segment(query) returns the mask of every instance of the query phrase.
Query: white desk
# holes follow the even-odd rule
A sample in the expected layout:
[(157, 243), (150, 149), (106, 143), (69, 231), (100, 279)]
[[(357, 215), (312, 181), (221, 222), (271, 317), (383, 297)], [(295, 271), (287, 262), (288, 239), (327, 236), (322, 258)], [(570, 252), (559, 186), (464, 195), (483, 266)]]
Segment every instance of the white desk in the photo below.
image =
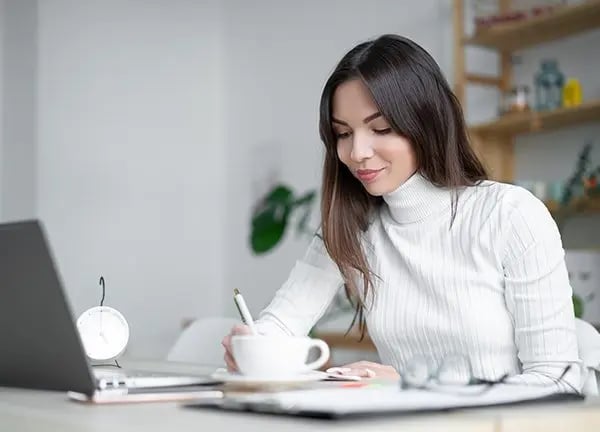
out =
[[(420, 431), (460, 432), (539, 431), (548, 432), (570, 430), (598, 432), (600, 428), (600, 399), (591, 399), (582, 404), (551, 405), (547, 406), (512, 407), (409, 417), (392, 417), (356, 419), (343, 421), (328, 421), (184, 408), (174, 403), (160, 403), (94, 406), (69, 401), (64, 393), (4, 388), (0, 387), (0, 430), (4, 432), (55, 431), (70, 432), (74, 431), (99, 432), (141, 431), (146, 432), (171, 430), (178, 431), (241, 431), (248, 432), (274, 430), (282, 432), (305, 431), (315, 427), (319, 430), (370, 431), (380, 431), (393, 430), (405, 432)], [(208, 369), (183, 365), (136, 363), (136, 369), (141, 367), (161, 370), (197, 372)]]

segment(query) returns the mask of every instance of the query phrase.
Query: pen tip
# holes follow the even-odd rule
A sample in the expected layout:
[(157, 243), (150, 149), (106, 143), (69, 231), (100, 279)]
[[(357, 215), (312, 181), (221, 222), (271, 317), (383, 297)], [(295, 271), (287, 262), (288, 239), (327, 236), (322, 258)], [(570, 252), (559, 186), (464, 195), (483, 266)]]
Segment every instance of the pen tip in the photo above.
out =
[(236, 295), (240, 294), (239, 290), (236, 288), (234, 290), (234, 295)]

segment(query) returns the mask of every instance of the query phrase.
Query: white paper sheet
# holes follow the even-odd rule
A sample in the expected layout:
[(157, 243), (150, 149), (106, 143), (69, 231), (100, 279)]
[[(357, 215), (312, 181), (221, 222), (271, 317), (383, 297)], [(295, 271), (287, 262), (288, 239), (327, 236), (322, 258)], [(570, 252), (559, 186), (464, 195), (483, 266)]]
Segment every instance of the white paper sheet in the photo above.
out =
[(290, 391), (275, 393), (262, 393), (224, 398), (224, 406), (244, 405), (252, 409), (277, 412), (307, 412), (337, 415), (359, 414), (363, 413), (408, 412), (482, 406), (531, 401), (550, 396), (556, 392), (556, 388), (552, 386), (541, 387), (506, 384), (499, 384), (485, 390), (483, 386), (457, 387), (437, 387), (433, 390), (402, 390), (396, 385), (362, 388), (338, 388)]

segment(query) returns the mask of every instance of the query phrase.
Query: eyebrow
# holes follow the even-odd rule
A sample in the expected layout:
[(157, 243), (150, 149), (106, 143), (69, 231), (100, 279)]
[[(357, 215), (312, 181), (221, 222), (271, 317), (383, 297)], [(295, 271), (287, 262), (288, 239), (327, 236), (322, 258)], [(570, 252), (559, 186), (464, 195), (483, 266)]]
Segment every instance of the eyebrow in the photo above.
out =
[[(375, 119), (382, 116), (381, 112), (377, 112), (370, 115), (363, 119), (363, 123), (366, 124)], [(332, 121), (333, 123), (337, 123), (346, 126), (350, 126), (345, 122), (336, 118), (332, 117)]]

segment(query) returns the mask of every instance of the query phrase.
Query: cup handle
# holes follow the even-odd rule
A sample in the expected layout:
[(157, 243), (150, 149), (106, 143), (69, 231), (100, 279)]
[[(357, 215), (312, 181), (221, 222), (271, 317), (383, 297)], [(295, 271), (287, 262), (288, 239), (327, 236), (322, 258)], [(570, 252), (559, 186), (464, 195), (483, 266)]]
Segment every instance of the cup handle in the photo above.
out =
[(328, 344), (322, 340), (318, 339), (312, 339), (309, 343), (309, 349), (313, 347), (318, 347), (321, 353), (318, 359), (310, 363), (305, 365), (307, 370), (314, 370), (319, 368), (325, 364), (328, 360), (330, 355), (330, 350)]

